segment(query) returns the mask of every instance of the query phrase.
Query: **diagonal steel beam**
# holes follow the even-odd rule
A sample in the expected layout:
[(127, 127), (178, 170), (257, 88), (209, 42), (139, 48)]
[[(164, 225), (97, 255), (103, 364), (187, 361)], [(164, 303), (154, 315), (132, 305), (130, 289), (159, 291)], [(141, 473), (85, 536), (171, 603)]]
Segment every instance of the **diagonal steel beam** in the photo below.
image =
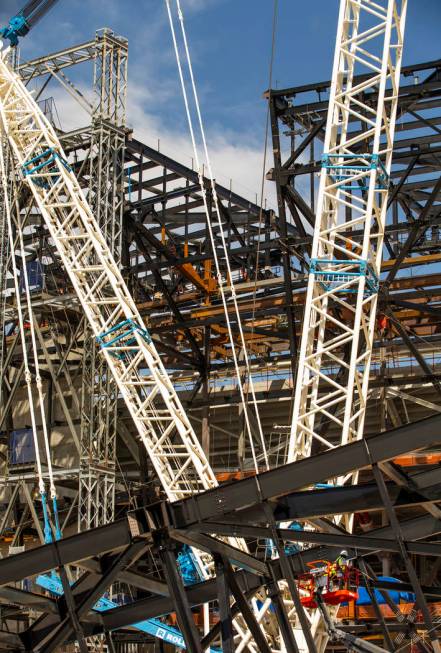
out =
[(394, 263), (386, 278), (382, 283), (383, 288), (388, 288), (394, 279), (399, 269), (401, 264), (424, 231), (430, 226), (431, 221), (428, 217), (431, 210), (441, 191), (441, 175), (432, 190), (430, 196), (421, 212), (418, 220), (414, 223), (406, 241), (398, 253)]
[(430, 639), (435, 653), (441, 653), (441, 647), (439, 639), (436, 633), (428, 605), (415, 569), (410, 557), (408, 548), (404, 540), (401, 527), (390, 499), (385, 482), (378, 465), (374, 463), (372, 467), (373, 474), (384, 502), (384, 506), (397, 541), (403, 561), (417, 600), (417, 603), (422, 612), (428, 636)]
[(237, 582), (235, 574), (228, 560), (222, 555), (222, 563), (226, 579), (232, 594), (240, 609), (242, 616), (258, 647), (259, 653), (272, 653), (264, 635), (257, 621), (254, 613), (244, 596)]

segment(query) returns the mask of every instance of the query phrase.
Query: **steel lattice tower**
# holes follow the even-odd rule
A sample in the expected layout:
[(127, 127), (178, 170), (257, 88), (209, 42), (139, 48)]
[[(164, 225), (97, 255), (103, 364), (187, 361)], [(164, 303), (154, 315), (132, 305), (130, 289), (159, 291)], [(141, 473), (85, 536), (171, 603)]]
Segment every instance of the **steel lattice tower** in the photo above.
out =
[[(362, 437), (363, 431), (382, 257), (383, 243), (397, 106), (406, 8), (406, 0), (342, 0), (341, 4), (319, 191), (304, 318), (288, 460), (309, 456), (314, 439), (327, 447), (332, 446), (322, 435), (323, 426), (330, 421), (339, 432), (339, 443), (343, 444)], [(360, 126), (355, 135), (348, 136), (348, 124), (356, 121)], [(355, 83), (354, 78), (361, 74), (363, 78)], [(353, 232), (361, 232), (361, 236), (354, 238)]]
[[(89, 202), (99, 225), (116, 262), (120, 264), (123, 209), (123, 187), (127, 76), (128, 43), (106, 28), (96, 33), (96, 55), (94, 63), (94, 89), (97, 102), (92, 120), (92, 135), (90, 153), (90, 167)], [(83, 356), (83, 371), (81, 401), (80, 468), (78, 526), (80, 531), (111, 522), (114, 516), (116, 427), (117, 417), (117, 390), (115, 382), (109, 375), (107, 365), (100, 354), (91, 332), (87, 328)]]
[[(324, 435), (330, 423), (337, 431), (338, 445), (362, 438), (363, 434), (382, 260), (400, 76), (407, 0), (341, 0), (317, 206), (294, 402), (291, 433), (288, 450), (288, 462), (310, 456), (314, 442), (320, 447), (333, 448), (333, 444)], [(325, 651), (328, 639), (320, 614), (317, 610), (313, 616), (313, 632), (320, 651)], [(357, 481), (356, 473), (336, 480), (338, 484)], [(307, 647), (300, 632), (297, 639), (303, 652)], [(355, 135), (348, 128), (355, 123), (360, 125)], [(352, 531), (352, 516), (345, 525)]]

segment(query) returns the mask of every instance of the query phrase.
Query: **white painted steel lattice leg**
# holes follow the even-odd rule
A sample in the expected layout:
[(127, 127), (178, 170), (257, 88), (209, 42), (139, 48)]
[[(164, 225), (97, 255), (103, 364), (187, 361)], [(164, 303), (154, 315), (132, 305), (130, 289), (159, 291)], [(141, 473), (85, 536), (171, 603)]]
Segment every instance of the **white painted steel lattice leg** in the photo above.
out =
[(381, 264), (398, 95), (407, 0), (341, 0), (337, 38), (313, 242), (288, 457), (289, 461), (310, 455), (313, 439), (326, 447), (332, 446), (323, 435), (325, 425), (330, 425), (339, 432), (338, 445), (363, 437), (363, 431)]
[[(120, 264), (123, 215), (124, 185), (125, 113), (127, 81), (128, 45), (126, 40), (116, 36), (108, 28), (97, 32), (95, 43), (94, 84), (96, 103), (92, 119), (92, 134), (89, 161), (89, 187), (87, 200), (116, 264)], [(107, 364), (100, 353), (89, 327), (85, 336), (83, 351), (80, 440), (80, 464), (78, 514), (78, 530), (86, 530), (113, 521), (114, 512), (118, 387), (108, 372)]]
[(104, 356), (141, 436), (168, 498), (173, 501), (216, 485), (216, 480), (152, 341), (78, 183), (68, 163), (55, 133), (18, 77), (8, 66), (3, 53), (0, 63), (0, 112), (2, 127), (8, 138), (21, 173), (27, 181), (80, 300), (95, 337), (101, 345), (101, 355)]
[[(318, 199), (294, 402), (292, 426), (288, 449), (288, 462), (311, 455), (313, 442), (323, 449), (347, 443), (363, 436), (381, 264), (398, 96), (407, 0), (341, 0)], [(325, 651), (328, 639), (320, 613), (312, 614), (315, 643), (319, 652)], [(336, 480), (339, 484), (358, 480), (356, 474)], [(299, 632), (297, 638), (300, 650), (304, 650), (303, 636)], [(333, 430), (333, 444), (326, 438), (329, 425)], [(346, 525), (351, 530), (353, 520), (349, 518)]]

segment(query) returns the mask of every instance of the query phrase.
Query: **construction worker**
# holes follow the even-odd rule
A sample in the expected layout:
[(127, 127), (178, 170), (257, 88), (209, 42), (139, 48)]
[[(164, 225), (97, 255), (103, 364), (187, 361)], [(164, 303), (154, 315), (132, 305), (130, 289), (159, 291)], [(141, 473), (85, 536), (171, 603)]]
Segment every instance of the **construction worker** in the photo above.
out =
[(335, 563), (339, 566), (344, 569), (348, 566), (350, 565), (349, 555), (347, 550), (342, 550), (339, 555), (336, 559)]
[(343, 589), (344, 587), (346, 572), (347, 568), (350, 564), (349, 557), (347, 550), (342, 550), (339, 555), (336, 559), (334, 563), (330, 566), (329, 579), (329, 583), (330, 591), (336, 591), (336, 589)]

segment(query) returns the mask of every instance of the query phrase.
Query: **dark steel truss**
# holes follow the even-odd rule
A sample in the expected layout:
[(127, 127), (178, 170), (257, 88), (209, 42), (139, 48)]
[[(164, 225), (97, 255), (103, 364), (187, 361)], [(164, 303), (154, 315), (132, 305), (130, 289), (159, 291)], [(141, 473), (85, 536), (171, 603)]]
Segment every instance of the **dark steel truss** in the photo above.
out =
[[(436, 282), (432, 285), (430, 273), (436, 271), (440, 258), (440, 230), (441, 96), (441, 60), (403, 67), (399, 98), (397, 129), (395, 139), (386, 238), (385, 257), (381, 287), (381, 311), (392, 311), (391, 320), (397, 323), (394, 336), (403, 336), (398, 323), (405, 323), (405, 331), (410, 332), (411, 338), (404, 343), (415, 357), (415, 340), (414, 336), (432, 336), (438, 332), (439, 300)], [(329, 81), (284, 89), (270, 90), (265, 93), (270, 105), (273, 146), (275, 154), (274, 165), (266, 177), (276, 183), (280, 221), (287, 220), (300, 232), (295, 236), (288, 236), (287, 243), (293, 248), (308, 248), (315, 217), (315, 204), (328, 104)], [(410, 291), (403, 283), (409, 273), (401, 274), (406, 269), (412, 275), (424, 277), (422, 293), (415, 287)], [(355, 136), (360, 128), (360, 120), (352, 118), (349, 125), (349, 133)], [(422, 266), (433, 266), (425, 268), (423, 276), (419, 272)], [(425, 368), (424, 372), (430, 379), (430, 371)], [(282, 142), (282, 134), (289, 140)], [(355, 232), (351, 237), (358, 239)]]
[[(439, 445), (440, 416), (385, 433), (207, 492), (177, 503), (159, 502), (131, 511), (123, 520), (0, 560), (0, 598), (6, 605), (0, 637), (0, 647), (11, 652), (55, 651), (58, 646), (75, 640), (84, 642), (93, 635), (114, 633), (145, 619), (164, 616), (175, 612), (189, 651), (202, 651), (208, 644), (222, 641), (223, 650), (234, 650), (230, 620), (241, 613), (261, 651), (269, 650), (248, 602), (258, 590), (265, 589), (272, 600), (287, 651), (297, 650), (282, 598), (279, 582), (286, 579), (292, 593), (297, 592), (295, 580), (313, 559), (334, 559), (340, 548), (346, 547), (363, 573), (362, 582), (369, 590), (380, 589), (396, 612), (395, 618), (384, 619), (380, 610), (376, 621), (365, 624), (353, 619), (345, 622), (343, 631), (353, 636), (375, 635), (387, 643), (400, 631), (404, 637), (437, 638), (439, 625), (432, 623), (431, 606), (441, 601), (441, 591), (435, 579), (424, 584), (414, 572), (421, 560), (430, 559), (434, 565), (441, 555), (439, 540), (441, 521), (432, 513), (441, 497), (441, 473), (438, 467), (408, 476), (392, 461), (403, 454)], [(216, 578), (185, 587), (177, 571), (176, 556), (183, 543), (215, 556)], [(332, 523), (331, 516), (350, 510), (375, 511), (383, 502), (390, 516), (390, 524), (367, 532), (347, 533)], [(269, 534), (280, 543), (280, 558), (267, 560), (255, 546), (246, 554), (214, 536), (238, 535), (252, 542)], [(63, 581), (65, 595), (61, 597), (45, 596), (37, 586), (31, 591), (18, 590), (11, 584), (55, 570)], [(98, 614), (92, 609), (98, 598), (115, 582), (128, 583), (132, 589), (133, 602)], [(357, 469), (374, 480), (350, 487), (310, 490), (311, 484)], [(222, 619), (214, 623), (209, 633), (203, 637), (196, 625), (192, 611), (208, 601), (216, 603)], [(394, 590), (412, 591), (416, 596), (417, 621), (408, 624), (388, 593)], [(401, 582), (379, 579), (375, 571), (378, 554), (393, 554)], [(286, 529), (281, 524), (293, 519), (316, 524), (315, 531)], [(35, 610), (40, 615), (28, 625), (21, 622), (20, 611), (11, 611), (12, 606)], [(145, 561), (153, 555), (159, 560), (156, 574), (146, 573)], [(78, 579), (70, 587), (67, 574), (70, 564), (80, 568)], [(294, 542), (300, 549), (285, 555), (285, 545)]]

